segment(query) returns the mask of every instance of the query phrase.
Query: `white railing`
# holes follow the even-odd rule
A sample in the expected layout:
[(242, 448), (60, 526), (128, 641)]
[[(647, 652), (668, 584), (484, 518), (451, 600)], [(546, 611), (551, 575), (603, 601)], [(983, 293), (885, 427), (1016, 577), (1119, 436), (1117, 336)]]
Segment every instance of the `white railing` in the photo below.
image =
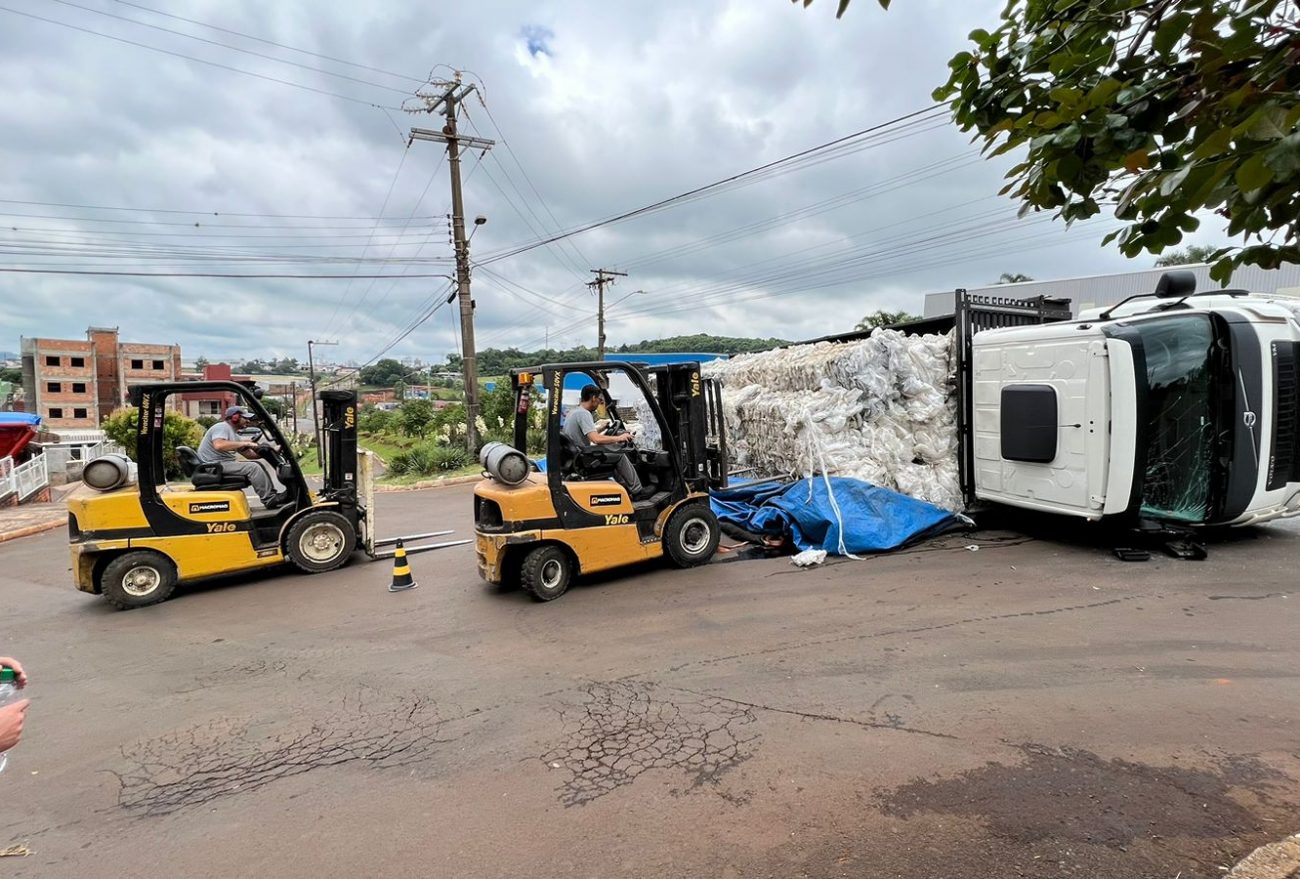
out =
[(48, 476), (47, 461), (44, 455), (37, 455), (21, 465), (15, 465), (11, 456), (0, 458), (0, 498), (16, 492), (19, 504), (33, 495), (48, 484)]
[(70, 449), (72, 458), (87, 463), (102, 455), (111, 454), (125, 454), (123, 447), (112, 440), (105, 439), (93, 445), (79, 444), (74, 446)]
[(49, 481), (48, 477), (47, 460), (44, 455), (38, 455), (15, 468), (14, 473), (17, 479), (18, 491), (18, 499), (20, 503), (33, 495), (41, 489), (47, 486)]
[(55, 431), (59, 438), (59, 444), (66, 445), (93, 445), (105, 440), (105, 432), (101, 429), (60, 429)]

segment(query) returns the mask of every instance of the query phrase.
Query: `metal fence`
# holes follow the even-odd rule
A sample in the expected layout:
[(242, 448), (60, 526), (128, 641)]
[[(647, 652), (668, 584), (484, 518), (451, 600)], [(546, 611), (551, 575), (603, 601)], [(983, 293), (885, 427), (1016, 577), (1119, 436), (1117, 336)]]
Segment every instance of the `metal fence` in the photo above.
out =
[(48, 485), (47, 460), (44, 455), (37, 455), (21, 465), (16, 465), (10, 456), (0, 458), (0, 497), (5, 497), (12, 493), (16, 493), (19, 504)]

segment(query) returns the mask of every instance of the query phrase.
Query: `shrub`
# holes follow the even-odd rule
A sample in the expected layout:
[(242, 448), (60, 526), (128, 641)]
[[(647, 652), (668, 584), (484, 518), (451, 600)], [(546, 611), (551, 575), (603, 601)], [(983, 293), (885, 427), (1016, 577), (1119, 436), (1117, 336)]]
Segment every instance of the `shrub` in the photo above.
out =
[(388, 464), (388, 470), (391, 474), (401, 476), (425, 476), (459, 469), (467, 465), (469, 459), (466, 450), (459, 447), (441, 446), (425, 444), (393, 455)]
[(436, 415), (433, 405), (429, 400), (407, 400), (398, 411), (401, 430), (409, 436), (425, 437), (430, 427), (436, 425)]
[[(175, 448), (182, 445), (196, 448), (201, 443), (204, 432), (198, 423), (172, 410), (166, 410), (164, 414), (163, 441), (163, 464), (167, 478), (179, 476), (181, 472)], [(116, 411), (102, 423), (106, 437), (122, 446), (131, 460), (137, 460), (137, 432), (139, 415), (138, 408), (128, 407)]]
[(372, 407), (361, 410), (358, 422), (358, 427), (361, 432), (371, 434), (378, 434), (394, 429), (397, 425), (398, 419), (396, 413)]

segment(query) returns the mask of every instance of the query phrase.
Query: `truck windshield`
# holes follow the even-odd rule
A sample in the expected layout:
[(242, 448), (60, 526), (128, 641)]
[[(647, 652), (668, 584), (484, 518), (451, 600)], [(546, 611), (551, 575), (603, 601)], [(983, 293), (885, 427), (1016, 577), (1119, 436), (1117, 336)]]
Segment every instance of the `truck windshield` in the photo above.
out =
[(1146, 424), (1147, 447), (1146, 464), (1143, 476), (1141, 514), (1155, 518), (1193, 523), (1205, 521), (1211, 513), (1212, 486), (1211, 473), (1217, 427), (1213, 352), (1215, 333), (1208, 315), (1178, 315), (1139, 322), (1132, 325), (1141, 339), (1146, 361), (1147, 399)]

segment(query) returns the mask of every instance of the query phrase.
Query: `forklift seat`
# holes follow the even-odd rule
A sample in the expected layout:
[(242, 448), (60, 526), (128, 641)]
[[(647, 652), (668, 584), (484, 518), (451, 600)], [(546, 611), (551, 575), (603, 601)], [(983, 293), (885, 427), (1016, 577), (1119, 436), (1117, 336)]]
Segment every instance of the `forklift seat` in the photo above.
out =
[(189, 477), (195, 490), (241, 490), (250, 486), (250, 480), (245, 476), (225, 473), (219, 462), (202, 463), (194, 449), (186, 446), (177, 446), (176, 450), (182, 472), (185, 476)]
[(567, 477), (571, 476), (581, 479), (593, 480), (600, 479), (613, 479), (619, 459), (624, 453), (620, 451), (593, 446), (580, 447), (568, 436), (561, 433), (562, 444), (561, 449), (561, 474)]

